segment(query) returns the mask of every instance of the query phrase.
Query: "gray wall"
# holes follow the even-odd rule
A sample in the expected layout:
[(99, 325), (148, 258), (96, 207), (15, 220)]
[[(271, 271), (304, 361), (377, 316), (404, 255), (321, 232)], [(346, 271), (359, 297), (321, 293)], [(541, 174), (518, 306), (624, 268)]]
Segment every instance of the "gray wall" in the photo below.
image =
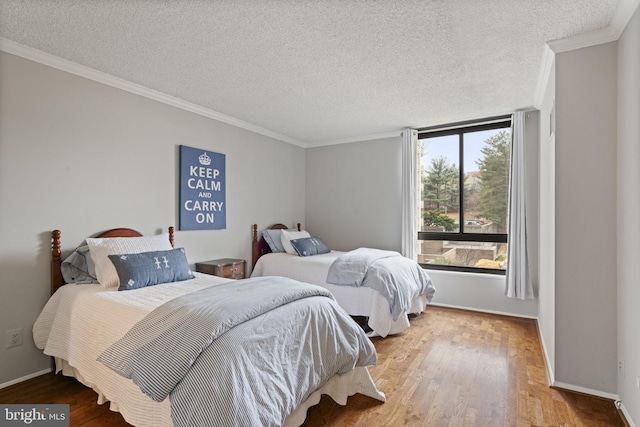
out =
[(640, 421), (640, 391), (636, 385), (636, 379), (640, 374), (640, 336), (637, 329), (640, 324), (640, 286), (640, 201), (640, 78), (640, 10), (637, 10), (618, 42), (618, 122), (617, 188), (618, 192), (617, 204), (618, 236), (617, 248), (618, 314), (617, 318), (618, 334), (618, 359), (624, 362), (625, 367), (623, 372), (618, 373), (618, 393), (625, 409), (638, 425)]
[[(321, 236), (332, 249), (346, 250), (366, 246), (400, 251), (401, 245), (401, 196), (402, 190), (401, 175), (401, 137), (313, 148), (307, 149), (307, 197), (305, 226), (310, 232)], [(537, 300), (516, 300), (505, 297), (505, 276), (429, 271), (430, 275), (437, 290), (433, 302), (437, 304), (493, 312), (532, 317), (537, 317)], [(531, 236), (537, 236), (529, 240), (529, 251), (532, 255), (533, 281), (537, 293), (538, 245), (538, 113), (530, 112), (526, 122), (526, 138), (528, 186), (528, 206)]]
[[(541, 199), (539, 324), (552, 382), (557, 385), (620, 399), (628, 420), (640, 420), (640, 392), (635, 381), (640, 375), (640, 340), (637, 333), (640, 317), (636, 304), (640, 299), (638, 287), (640, 224), (637, 213), (640, 208), (640, 144), (640, 83), (637, 77), (640, 73), (640, 11), (636, 11), (618, 42), (557, 54), (555, 71), (549, 80), (541, 111), (541, 136), (540, 195)], [(549, 136), (547, 144), (543, 141), (551, 123), (546, 118), (556, 103), (556, 133)], [(623, 369), (617, 369), (619, 361), (623, 363)]]
[(185, 247), (190, 263), (227, 256), (250, 259), (251, 225), (254, 221), (263, 227), (277, 221), (292, 225), (303, 218), (305, 209), (305, 150), (301, 148), (222, 123), (2, 52), (0, 57), (0, 272), (0, 332), (3, 344), (7, 329), (24, 328), (24, 345), (10, 349), (0, 346), (0, 385), (49, 368), (51, 362), (32, 344), (31, 327), (49, 295), (50, 230), (61, 229), (63, 251), (70, 251), (89, 235), (114, 227), (132, 227), (145, 234), (153, 234), (177, 224), (178, 146), (182, 144), (226, 154), (227, 181), (227, 230), (177, 232), (176, 245)]
[(399, 251), (401, 246), (401, 206), (402, 176), (400, 172), (401, 166), (401, 137), (396, 138), (383, 139), (307, 149), (306, 221), (305, 226), (311, 232), (321, 236), (330, 248), (337, 250), (347, 250), (365, 246)]
[(555, 222), (555, 378), (557, 383), (564, 383), (613, 394), (617, 392), (616, 369), (616, 174), (616, 93), (617, 89), (616, 42), (562, 53), (556, 55)]

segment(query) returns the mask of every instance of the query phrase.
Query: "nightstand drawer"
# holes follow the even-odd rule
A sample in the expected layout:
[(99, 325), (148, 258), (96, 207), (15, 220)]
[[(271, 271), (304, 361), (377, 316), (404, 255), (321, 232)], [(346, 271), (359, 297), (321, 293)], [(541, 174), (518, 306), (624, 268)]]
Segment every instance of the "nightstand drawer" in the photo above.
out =
[(241, 259), (225, 258), (197, 263), (195, 265), (197, 272), (213, 275), (226, 278), (237, 279), (245, 279), (246, 269), (246, 261)]

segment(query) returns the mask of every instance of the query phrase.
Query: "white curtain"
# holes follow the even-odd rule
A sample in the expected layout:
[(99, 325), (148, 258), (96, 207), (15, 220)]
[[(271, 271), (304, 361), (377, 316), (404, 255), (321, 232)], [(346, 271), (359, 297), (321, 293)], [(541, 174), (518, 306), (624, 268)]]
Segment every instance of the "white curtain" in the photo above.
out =
[(418, 221), (418, 214), (417, 183), (418, 179), (417, 162), (417, 131), (408, 128), (402, 131), (402, 255), (406, 257), (417, 261), (417, 243)]
[(512, 130), (511, 165), (509, 192), (508, 257), (506, 276), (507, 288), (507, 296), (511, 298), (526, 299), (534, 298), (529, 268), (527, 246), (526, 213), (526, 193), (524, 145), (525, 112), (515, 112), (512, 117)]

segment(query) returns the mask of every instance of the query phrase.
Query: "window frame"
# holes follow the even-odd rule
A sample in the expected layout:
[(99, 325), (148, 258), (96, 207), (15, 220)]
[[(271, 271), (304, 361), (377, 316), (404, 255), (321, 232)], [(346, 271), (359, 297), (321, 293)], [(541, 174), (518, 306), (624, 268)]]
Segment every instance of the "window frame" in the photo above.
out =
[[(458, 135), (459, 172), (458, 173), (459, 189), (459, 208), (458, 221), (460, 225), (458, 232), (440, 232), (418, 231), (418, 243), (425, 240), (440, 241), (475, 242), (504, 243), (508, 244), (508, 232), (502, 233), (474, 233), (464, 232), (464, 139), (463, 135), (467, 133), (490, 130), (512, 128), (512, 116), (507, 115), (472, 121), (455, 123), (447, 125), (418, 129), (417, 141), (426, 139), (454, 135)], [(441, 264), (419, 263), (424, 269), (437, 270), (505, 275), (507, 270)], [(422, 200), (421, 194), (418, 200)]]

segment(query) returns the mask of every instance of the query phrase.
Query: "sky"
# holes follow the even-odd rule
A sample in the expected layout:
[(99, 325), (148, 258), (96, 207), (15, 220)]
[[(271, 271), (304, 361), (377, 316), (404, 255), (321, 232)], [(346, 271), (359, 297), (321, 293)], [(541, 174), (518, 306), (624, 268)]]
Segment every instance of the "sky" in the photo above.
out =
[[(426, 170), (431, 163), (432, 159), (441, 157), (445, 157), (449, 165), (454, 165), (459, 166), (458, 139), (458, 135), (452, 135), (435, 138), (421, 139), (421, 141), (425, 147), (424, 154), (421, 159), (422, 166)], [(491, 130), (469, 133), (465, 134), (464, 146), (465, 156), (465, 173), (473, 172), (479, 170), (475, 161), (483, 157), (481, 149), (488, 138), (504, 130), (504, 129)]]

